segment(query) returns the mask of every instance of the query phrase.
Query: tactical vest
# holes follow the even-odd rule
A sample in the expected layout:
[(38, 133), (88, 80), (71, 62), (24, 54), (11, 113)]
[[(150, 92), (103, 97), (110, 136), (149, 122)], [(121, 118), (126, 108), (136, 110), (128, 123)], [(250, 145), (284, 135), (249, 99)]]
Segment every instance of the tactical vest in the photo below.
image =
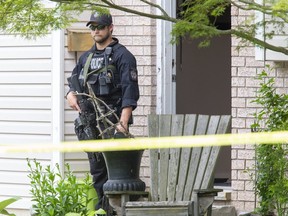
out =
[(84, 88), (87, 93), (87, 83), (89, 83), (93, 91), (97, 97), (102, 98), (106, 98), (112, 101), (121, 98), (121, 84), (120, 73), (116, 69), (113, 59), (113, 54), (115, 50), (123, 45), (117, 44), (112, 47), (106, 47), (104, 51), (101, 53), (94, 52), (89, 54), (85, 63), (84, 67), (79, 75), (79, 79), (80, 83)]
[[(93, 52), (89, 54), (85, 63), (84, 67), (81, 72), (78, 78), (80, 84), (84, 90), (88, 94), (87, 83), (89, 83), (94, 93), (98, 98), (102, 100), (111, 108), (115, 109), (117, 115), (120, 116), (121, 112), (122, 98), (121, 81), (120, 72), (116, 69), (114, 60), (113, 59), (113, 53), (119, 48), (124, 46), (120, 44), (115, 44), (114, 46), (105, 48), (104, 52), (100, 53)], [(131, 116), (129, 120), (128, 124), (133, 124), (133, 117)]]

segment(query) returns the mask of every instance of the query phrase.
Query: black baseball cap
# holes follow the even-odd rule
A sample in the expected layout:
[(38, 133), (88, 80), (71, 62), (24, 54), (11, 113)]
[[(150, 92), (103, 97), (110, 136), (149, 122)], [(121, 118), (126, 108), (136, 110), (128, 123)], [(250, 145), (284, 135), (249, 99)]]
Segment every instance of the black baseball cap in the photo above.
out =
[(111, 14), (100, 14), (97, 12), (93, 12), (90, 17), (90, 21), (88, 22), (87, 22), (86, 26), (88, 26), (92, 23), (97, 23), (99, 25), (110, 26), (112, 23), (112, 18)]

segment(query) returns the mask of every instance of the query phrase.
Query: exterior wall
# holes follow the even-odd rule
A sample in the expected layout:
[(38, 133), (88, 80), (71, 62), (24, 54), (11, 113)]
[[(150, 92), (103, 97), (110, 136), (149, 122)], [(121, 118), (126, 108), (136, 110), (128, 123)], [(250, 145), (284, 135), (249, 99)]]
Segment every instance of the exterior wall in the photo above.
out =
[[(156, 21), (149, 18), (142, 17), (117, 11), (111, 11), (114, 16), (115, 31), (114, 35), (118, 38), (120, 42), (124, 45), (134, 54), (137, 61), (138, 77), (140, 92), (140, 98), (138, 102), (138, 106), (133, 113), (134, 117), (134, 123), (130, 129), (131, 133), (138, 137), (147, 136), (147, 114), (155, 113), (156, 105)], [(147, 186), (150, 184), (149, 179), (150, 172), (149, 165), (149, 157), (148, 152), (144, 152), (140, 172), (140, 176)], [(131, 1), (119, 1), (120, 2), (125, 2), (126, 5), (132, 5), (130, 7), (139, 11), (149, 13), (153, 12), (152, 9), (145, 4), (137, 0), (131, 4)]]
[[(28, 41), (12, 36), (1, 34), (0, 39), (0, 136), (1, 143), (20, 143), (24, 144), (52, 142), (52, 132), (51, 123), (52, 116), (51, 81), (51, 35), (36, 41)], [(140, 136), (147, 136), (147, 114), (155, 112), (156, 98), (156, 21), (119, 11), (111, 11), (115, 27), (114, 35), (135, 55), (138, 65), (140, 92), (141, 96), (138, 107), (134, 113), (134, 125), (130, 128), (133, 135)], [(250, 132), (250, 126), (253, 122), (253, 113), (259, 108), (250, 101), (255, 98), (258, 82), (253, 78), (268, 64), (278, 67), (271, 76), (277, 78), (277, 84), (281, 92), (288, 93), (288, 63), (255, 61), (255, 47), (251, 45), (236, 51), (239, 40), (232, 37), (232, 66), (231, 70), (232, 80), (232, 133), (243, 133)], [(36, 153), (24, 154), (0, 154), (0, 200), (13, 196), (22, 196), (23, 198), (12, 206), (19, 216), (29, 215), (27, 209), (30, 209), (29, 181), (27, 174), (26, 158), (36, 158), (45, 164), (49, 164), (53, 155)], [(247, 169), (253, 167), (254, 159), (253, 142), (246, 145), (232, 146), (232, 203), (239, 211), (252, 211), (255, 207), (255, 197), (253, 187), (253, 183), (247, 173), (243, 173)], [(71, 166), (72, 170), (80, 177), (87, 172), (89, 167), (85, 153), (65, 153), (64, 158)], [(65, 141), (76, 140), (73, 127), (73, 121), (77, 114), (68, 107), (65, 102)], [(66, 39), (65, 48), (65, 62), (64, 66), (65, 86), (65, 94), (68, 90), (66, 79), (72, 71), (77, 59), (82, 53), (68, 52)], [(143, 158), (140, 175), (149, 187), (149, 159), (146, 151)], [(150, 12), (151, 8), (146, 6), (138, 0), (134, 1), (119, 1), (114, 2), (128, 5), (141, 11)], [(247, 17), (246, 13), (232, 7), (232, 26), (236, 24)], [(85, 24), (91, 13), (84, 13), (80, 18), (80, 22), (75, 24), (75, 27), (85, 28)]]
[[(51, 52), (52, 36), (49, 35), (36, 41), (31, 40), (27, 40), (11, 35), (0, 34), (0, 130), (0, 136), (1, 144), (9, 144), (14, 143), (25, 145), (38, 143), (39, 145), (52, 141), (52, 103), (51, 96), (52, 92), (51, 85), (51, 57)], [(0, 200), (14, 196), (21, 196), (23, 198), (11, 206), (17, 210), (25, 209), (29, 209), (31, 205), (29, 191), (30, 190), (26, 158), (35, 158), (40, 161), (45, 165), (49, 164), (52, 157), (49, 153), (42, 154), (36, 153), (22, 153), (8, 154), (0, 153)]]
[[(275, 77), (278, 89), (280, 91), (287, 94), (288, 92), (288, 84), (287, 80), (288, 76), (288, 64), (283, 62), (279, 62), (255, 61), (255, 47), (251, 45), (236, 51), (236, 48), (240, 41), (234, 37), (232, 40), (232, 118), (232, 133), (250, 133), (250, 126), (253, 122), (253, 115), (259, 107), (251, 102), (255, 97), (257, 88), (260, 82), (255, 80), (255, 76), (261, 72), (265, 67), (266, 63), (277, 68), (275, 72), (268, 74), (272, 77)], [(254, 160), (254, 155), (255, 155), (253, 143), (246, 143), (246, 145), (232, 146), (232, 187), (233, 191), (232, 196), (232, 205), (234, 205), (238, 211), (250, 211), (255, 209), (255, 196), (253, 188), (253, 182), (249, 176), (249, 174), (244, 172), (245, 170), (253, 168)], [(249, 14), (232, 6), (232, 28), (238, 23), (247, 18)]]
[[(10, 35), (0, 34), (0, 90), (0, 134), (1, 143), (22, 143), (23, 145), (33, 143), (50, 143), (54, 140), (52, 134), (53, 116), (52, 92), (52, 34), (34, 41), (30, 41)], [(156, 77), (155, 67), (156, 63), (156, 21), (119, 11), (112, 11), (115, 28), (114, 35), (135, 55), (138, 65), (140, 92), (141, 96), (138, 107), (134, 112), (134, 124), (131, 128), (131, 133), (137, 136), (143, 136), (147, 135), (146, 122), (146, 115), (155, 111)], [(0, 200), (13, 196), (19, 196), (23, 198), (10, 206), (18, 216), (29, 215), (29, 209), (31, 205), (31, 199), (26, 158), (35, 158), (43, 165), (49, 165), (53, 159), (53, 153), (5, 154), (0, 153)], [(90, 170), (85, 152), (77, 153), (64, 153), (64, 162), (70, 164), (71, 168), (77, 176), (81, 177)], [(65, 93), (68, 91), (67, 79), (74, 67), (81, 53), (69, 52), (67, 48), (67, 40), (65, 40), (64, 55), (64, 73), (57, 76), (65, 78)], [(76, 140), (73, 123), (77, 113), (70, 109), (65, 101), (64, 122), (64, 141), (71, 141)], [(118, 3), (145, 12), (150, 12), (152, 9), (139, 1), (115, 1)], [(141, 169), (141, 177), (148, 185), (148, 156), (145, 151)], [(90, 12), (81, 14), (79, 23), (75, 23), (73, 27), (86, 29), (85, 25), (90, 16)], [(61, 153), (59, 159), (61, 160)]]

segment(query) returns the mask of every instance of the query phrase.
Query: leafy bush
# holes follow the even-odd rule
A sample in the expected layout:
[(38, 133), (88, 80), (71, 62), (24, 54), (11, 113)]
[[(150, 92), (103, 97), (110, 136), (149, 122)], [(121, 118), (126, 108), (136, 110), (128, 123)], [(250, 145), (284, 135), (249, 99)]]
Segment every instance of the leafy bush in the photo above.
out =
[(56, 169), (52, 170), (50, 166), (43, 168), (41, 164), (34, 159), (33, 163), (28, 159), (28, 165), (30, 169), (30, 174), (28, 175), (32, 187), (31, 191), (32, 195), (32, 200), (34, 203), (32, 207), (34, 211), (36, 216), (63, 216), (69, 213), (78, 213), (79, 216), (94, 215), (94, 211), (89, 211), (87, 208), (88, 203), (92, 201), (93, 198), (89, 199), (88, 196), (88, 191), (91, 187), (90, 179), (88, 173), (83, 181), (83, 183), (79, 184), (76, 178), (73, 174), (70, 168), (69, 164), (65, 164), (65, 173), (62, 177), (60, 170), (59, 164), (56, 164)]
[[(280, 144), (266, 145), (256, 145), (255, 149), (256, 155), (256, 176), (255, 187), (256, 193), (260, 198), (260, 207), (257, 211), (262, 215), (271, 215), (274, 210), (276, 209), (278, 216), (283, 216), (288, 214), (288, 183), (287, 170), (288, 164), (287, 155), (287, 143), (278, 143)], [(257, 78), (261, 81), (260, 88), (257, 93), (257, 97), (253, 102), (261, 105), (262, 109), (258, 112), (254, 114), (256, 121), (252, 126), (253, 131), (280, 131), (288, 129), (288, 95), (284, 94), (277, 94), (275, 86), (275, 79), (268, 76), (267, 72), (263, 71)], [(268, 67), (269, 70), (273, 70), (273, 68)]]

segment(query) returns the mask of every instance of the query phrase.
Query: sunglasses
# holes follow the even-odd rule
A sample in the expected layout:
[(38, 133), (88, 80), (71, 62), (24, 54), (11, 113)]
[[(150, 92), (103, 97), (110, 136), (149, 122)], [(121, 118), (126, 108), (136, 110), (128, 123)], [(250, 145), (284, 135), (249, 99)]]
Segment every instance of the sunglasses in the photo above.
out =
[(103, 30), (106, 26), (104, 25), (100, 25), (94, 26), (96, 25), (90, 25), (89, 28), (93, 31), (97, 30), (95, 29), (99, 30)]

